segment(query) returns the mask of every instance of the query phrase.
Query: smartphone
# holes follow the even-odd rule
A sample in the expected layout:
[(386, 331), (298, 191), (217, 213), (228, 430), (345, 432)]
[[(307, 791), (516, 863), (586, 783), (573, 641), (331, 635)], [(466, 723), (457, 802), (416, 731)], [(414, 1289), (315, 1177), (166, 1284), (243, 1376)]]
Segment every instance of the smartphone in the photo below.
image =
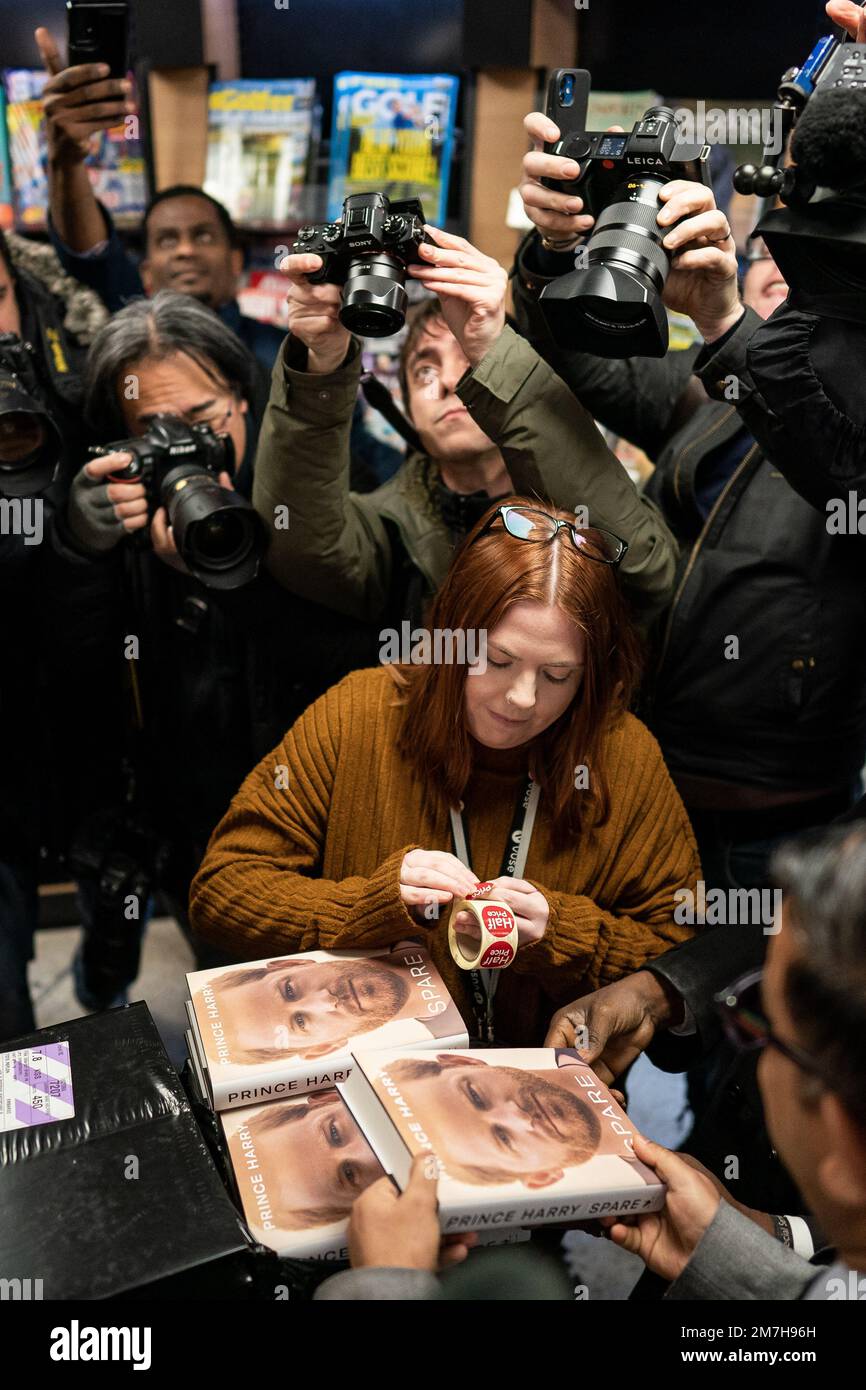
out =
[(68, 48), (68, 66), (92, 63), (105, 63), (109, 65), (111, 78), (124, 78), (128, 70), (127, 42), (128, 38), (128, 7), (124, 0), (67, 0)]
[[(590, 141), (580, 139), (586, 130), (588, 104), (591, 88), (591, 78), (588, 70), (570, 69), (557, 69), (551, 74), (547, 90), (546, 115), (559, 126), (560, 138), (557, 142), (544, 142), (544, 152), (580, 159), (590, 150)], [(541, 183), (554, 191), (572, 194), (580, 193), (580, 180), (565, 180), (543, 177)]]

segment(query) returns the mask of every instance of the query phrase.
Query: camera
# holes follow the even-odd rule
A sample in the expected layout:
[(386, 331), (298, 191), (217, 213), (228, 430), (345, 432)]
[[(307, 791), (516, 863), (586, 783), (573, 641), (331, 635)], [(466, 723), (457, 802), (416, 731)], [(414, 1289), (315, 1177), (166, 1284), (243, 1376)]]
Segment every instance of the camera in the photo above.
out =
[(302, 227), (292, 247), (293, 254), (314, 253), (323, 259), (323, 267), (306, 278), (312, 283), (333, 283), (343, 286), (340, 320), (347, 329), (361, 337), (389, 337), (403, 328), (408, 300), (405, 288), (406, 266), (419, 262), (418, 247), (431, 239), (424, 233), (424, 213), (420, 200), (390, 201), (385, 194), (374, 192), (353, 195), (345, 199), (340, 222)]
[(550, 76), (546, 114), (559, 125), (561, 139), (545, 146), (545, 152), (578, 160), (581, 174), (575, 180), (542, 179), (543, 184), (557, 191), (579, 195), (596, 222), (584, 249), (586, 267), (561, 276), (543, 289), (539, 305), (555, 342), (562, 348), (577, 348), (609, 359), (636, 356), (664, 357), (668, 346), (668, 319), (661, 299), (672, 259), (661, 243), (671, 228), (658, 226), (659, 190), (668, 182), (681, 178), (711, 186), (709, 167), (710, 147), (681, 141), (674, 112), (666, 106), (650, 107), (629, 133), (591, 132), (585, 128), (591, 80), (586, 70), (558, 69)]
[(40, 379), (30, 347), (13, 333), (0, 334), (0, 493), (13, 498), (40, 494), (55, 481), (60, 464), (62, 444), (60, 432), (50, 413), (42, 403)]
[(262, 523), (249, 502), (233, 491), (219, 486), (218, 475), (222, 470), (233, 471), (235, 449), (229, 436), (215, 434), (208, 424), (188, 425), (173, 415), (155, 415), (144, 436), (118, 441), (89, 451), (96, 456), (124, 450), (133, 456), (129, 466), (110, 475), (110, 482), (143, 482), (151, 517), (161, 504), (165, 507), (177, 548), (189, 570), (208, 587), (227, 590), (240, 587), (255, 578), (266, 543)]
[[(847, 320), (866, 322), (866, 45), (823, 37), (802, 66), (789, 69), (781, 79), (775, 109), (781, 114), (784, 137), (793, 130), (790, 148), (793, 165), (780, 168), (787, 137), (774, 161), (766, 151), (762, 166), (741, 165), (734, 175), (734, 189), (743, 194), (754, 194), (766, 199), (765, 210), (756, 228), (790, 286), (792, 306)], [(777, 199), (785, 206), (773, 207)]]

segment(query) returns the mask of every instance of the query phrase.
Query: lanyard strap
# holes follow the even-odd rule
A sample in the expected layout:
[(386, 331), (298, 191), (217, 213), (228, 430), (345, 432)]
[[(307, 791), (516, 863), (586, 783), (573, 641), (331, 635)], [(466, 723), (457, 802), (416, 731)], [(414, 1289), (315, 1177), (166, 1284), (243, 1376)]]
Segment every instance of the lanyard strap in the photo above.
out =
[[(510, 832), (506, 844), (499, 876), (522, 877), (525, 869), (541, 791), (540, 785), (530, 777), (517, 799)], [(493, 1001), (499, 978), (500, 971), (475, 969), (470, 972), (474, 1009), (480, 1038), (492, 1044), (494, 1040)], [(461, 807), (449, 809), (455, 855), (469, 868), (471, 864), (468, 837)]]

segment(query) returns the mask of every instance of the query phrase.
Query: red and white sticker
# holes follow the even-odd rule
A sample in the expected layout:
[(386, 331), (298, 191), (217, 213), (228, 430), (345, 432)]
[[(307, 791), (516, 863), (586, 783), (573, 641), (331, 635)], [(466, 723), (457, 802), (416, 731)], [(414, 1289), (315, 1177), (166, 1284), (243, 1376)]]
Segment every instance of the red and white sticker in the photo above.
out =
[(495, 904), (485, 904), (480, 907), (483, 925), (491, 935), (497, 938), (504, 938), (510, 936), (515, 924), (514, 916), (510, 910)]
[(490, 969), (504, 968), (510, 965), (515, 955), (511, 945), (506, 942), (498, 942), (488, 946), (478, 963), (479, 968)]

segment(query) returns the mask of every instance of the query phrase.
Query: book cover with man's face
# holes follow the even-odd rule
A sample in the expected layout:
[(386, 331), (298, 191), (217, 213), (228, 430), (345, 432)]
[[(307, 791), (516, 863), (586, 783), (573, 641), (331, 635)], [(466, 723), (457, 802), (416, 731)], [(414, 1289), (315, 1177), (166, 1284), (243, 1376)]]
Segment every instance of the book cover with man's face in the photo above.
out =
[(330, 1090), (230, 1111), (221, 1118), (245, 1219), (256, 1240), (284, 1255), (344, 1259), (349, 1215), (355, 1198), (384, 1173), (382, 1168), (336, 1090)]
[(353, 1044), (363, 1039), (365, 1046), (425, 1046), (432, 1040), (465, 1033), (465, 1025), (429, 955), (416, 945), (405, 943), (390, 950), (355, 952), (316, 951), (190, 973), (188, 984), (211, 1081), (251, 1085), (292, 1069), (327, 1073), (329, 1062), (346, 1055)]
[(654, 1174), (635, 1157), (632, 1146), (633, 1129), (624, 1111), (574, 1050), (532, 1049), (459, 1050), (439, 1053), (389, 1049), (374, 1055), (358, 1052), (357, 1060), (411, 1153), (431, 1152), (438, 1159), (441, 1198), (449, 1202), (494, 1198), (504, 1200), (537, 1191), (546, 1198), (659, 1184)]

